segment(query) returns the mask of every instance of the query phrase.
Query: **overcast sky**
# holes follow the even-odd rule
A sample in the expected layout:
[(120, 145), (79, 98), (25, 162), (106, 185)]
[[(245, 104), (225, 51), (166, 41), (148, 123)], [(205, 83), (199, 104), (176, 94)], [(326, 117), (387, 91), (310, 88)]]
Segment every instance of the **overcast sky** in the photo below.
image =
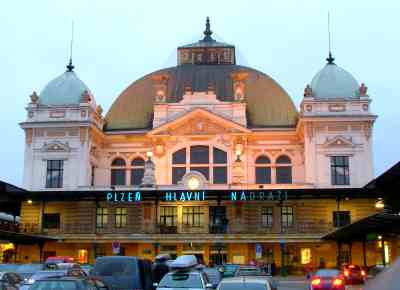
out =
[(359, 82), (366, 82), (372, 101), (372, 111), (379, 116), (374, 129), (374, 147), (375, 173), (380, 174), (400, 160), (400, 59), (400, 1), (350, 1), (346, 0), (324, 1), (319, 0), (295, 1), (225, 1), (219, 0), (203, 1), (115, 1), (55, 0), (37, 1), (7, 1), (2, 3), (0, 11), (0, 95), (1, 107), (0, 179), (18, 185), (22, 184), (24, 144), (24, 134), (17, 124), (26, 118), (25, 107), (33, 90), (40, 92), (49, 81), (64, 72), (69, 56), (69, 47), (72, 19), (75, 24), (75, 34), (73, 58), (77, 74), (89, 87), (106, 112), (117, 97), (131, 82), (155, 70), (176, 64), (176, 46), (201, 39), (206, 16), (210, 16), (212, 29), (219, 40), (235, 44), (239, 55), (239, 63), (253, 67), (270, 75), (288, 92), (298, 107), (305, 86), (325, 63), (328, 48), (327, 25), (327, 12), (330, 11), (333, 51), (337, 64), (352, 73)]

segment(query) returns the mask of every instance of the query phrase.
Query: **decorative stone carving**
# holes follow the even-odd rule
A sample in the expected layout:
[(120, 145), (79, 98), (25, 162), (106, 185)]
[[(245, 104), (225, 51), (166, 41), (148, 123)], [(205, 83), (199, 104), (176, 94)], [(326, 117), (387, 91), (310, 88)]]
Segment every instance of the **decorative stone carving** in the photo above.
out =
[(155, 97), (155, 102), (158, 103), (166, 103), (167, 101), (167, 96), (168, 84), (169, 76), (166, 74), (157, 74), (159, 75), (154, 75), (152, 78)]
[(362, 108), (364, 111), (368, 111), (369, 107), (369, 105), (368, 104), (364, 104), (363, 103)]
[(144, 169), (144, 173), (141, 185), (140, 186), (140, 187), (149, 188), (154, 188), (156, 184), (155, 171), (155, 165), (153, 161), (149, 158), (145, 163)]
[(365, 85), (363, 82), (359, 88), (359, 95), (360, 97), (364, 97), (368, 96), (367, 93), (368, 87), (366, 86)]
[(313, 97), (313, 94), (311, 86), (310, 86), (308, 83), (306, 87), (305, 87), (303, 96), (306, 97)]
[(30, 96), (31, 103), (33, 104), (37, 104), (39, 99), (39, 97), (36, 92), (37, 91), (33, 91), (33, 92)]
[(53, 141), (48, 143), (46, 142), (45, 142), (40, 150), (42, 151), (40, 152), (69, 152), (71, 151), (71, 147), (70, 147), (68, 142), (62, 143), (64, 142), (57, 141)]
[(35, 117), (34, 116), (34, 112), (33, 111), (29, 111), (28, 113), (28, 117), (31, 118)]
[(347, 138), (343, 136), (339, 135), (332, 138), (327, 137), (325, 142), (324, 142), (322, 146), (325, 147), (354, 147), (357, 145), (355, 144), (354, 144), (351, 137)]
[(82, 93), (81, 98), (81, 103), (89, 103), (91, 101), (91, 97), (88, 91), (86, 90)]
[(330, 112), (344, 112), (346, 109), (345, 105), (339, 104), (332, 104), (328, 106), (328, 108)]
[(232, 172), (232, 183), (235, 185), (243, 184), (244, 182), (245, 172), (244, 167), (244, 163), (239, 161), (237, 161), (233, 163)]
[(99, 105), (97, 105), (96, 109), (96, 113), (101, 116), (103, 112), (103, 108)]
[(363, 124), (363, 128), (364, 134), (367, 140), (368, 139), (371, 137), (372, 131), (372, 124), (369, 122), (367, 122)]
[(312, 105), (310, 104), (308, 104), (304, 107), (306, 107), (306, 111), (309, 112), (313, 111), (312, 110)]
[(233, 89), (234, 101), (237, 102), (244, 102), (245, 98), (246, 80), (248, 76), (247, 72), (238, 71), (240, 72), (235, 72), (231, 74), (231, 76), (233, 83)]

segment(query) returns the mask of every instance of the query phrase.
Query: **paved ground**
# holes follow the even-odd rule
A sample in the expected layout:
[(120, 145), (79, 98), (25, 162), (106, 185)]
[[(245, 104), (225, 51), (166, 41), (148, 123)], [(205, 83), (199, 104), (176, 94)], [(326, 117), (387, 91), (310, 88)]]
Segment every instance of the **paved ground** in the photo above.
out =
[[(278, 286), (278, 290), (308, 290), (309, 288), (309, 281), (308, 281), (301, 277), (285, 277), (287, 278), (276, 277), (276, 278), (279, 282)], [(353, 285), (351, 286), (346, 286), (346, 290), (363, 290), (363, 285)]]

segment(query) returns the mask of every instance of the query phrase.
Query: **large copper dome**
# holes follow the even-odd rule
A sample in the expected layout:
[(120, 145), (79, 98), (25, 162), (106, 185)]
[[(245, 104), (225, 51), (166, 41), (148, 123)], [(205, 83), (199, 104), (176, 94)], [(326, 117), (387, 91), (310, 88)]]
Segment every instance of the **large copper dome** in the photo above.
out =
[(211, 82), (215, 87), (217, 98), (222, 101), (232, 101), (233, 89), (231, 74), (238, 71), (249, 73), (246, 82), (246, 91), (247, 115), (249, 127), (291, 127), (296, 125), (297, 111), (291, 99), (282, 87), (268, 75), (254, 69), (237, 65), (206, 65), (184, 64), (154, 72), (134, 82), (116, 99), (106, 116), (106, 130), (150, 129), (152, 124), (154, 95), (152, 76), (160, 74), (168, 74), (168, 81), (167, 102), (174, 102), (181, 101), (185, 85), (190, 84), (193, 91), (207, 91), (207, 87)]

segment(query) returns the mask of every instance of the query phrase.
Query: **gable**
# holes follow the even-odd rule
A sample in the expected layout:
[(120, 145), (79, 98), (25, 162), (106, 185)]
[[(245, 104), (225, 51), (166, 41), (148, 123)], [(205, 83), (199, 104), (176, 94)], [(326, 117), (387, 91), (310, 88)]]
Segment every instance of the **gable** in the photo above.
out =
[(151, 135), (209, 135), (221, 133), (249, 133), (251, 131), (241, 125), (208, 111), (204, 109), (196, 109), (181, 116), (175, 120), (166, 123), (159, 127), (152, 130), (147, 134)]
[(328, 147), (326, 148), (333, 147), (338, 147), (347, 148), (351, 148), (356, 146), (355, 142), (354, 144), (351, 137), (347, 138), (343, 136), (339, 135), (332, 138), (327, 138), (325, 142), (321, 145), (324, 147)]

